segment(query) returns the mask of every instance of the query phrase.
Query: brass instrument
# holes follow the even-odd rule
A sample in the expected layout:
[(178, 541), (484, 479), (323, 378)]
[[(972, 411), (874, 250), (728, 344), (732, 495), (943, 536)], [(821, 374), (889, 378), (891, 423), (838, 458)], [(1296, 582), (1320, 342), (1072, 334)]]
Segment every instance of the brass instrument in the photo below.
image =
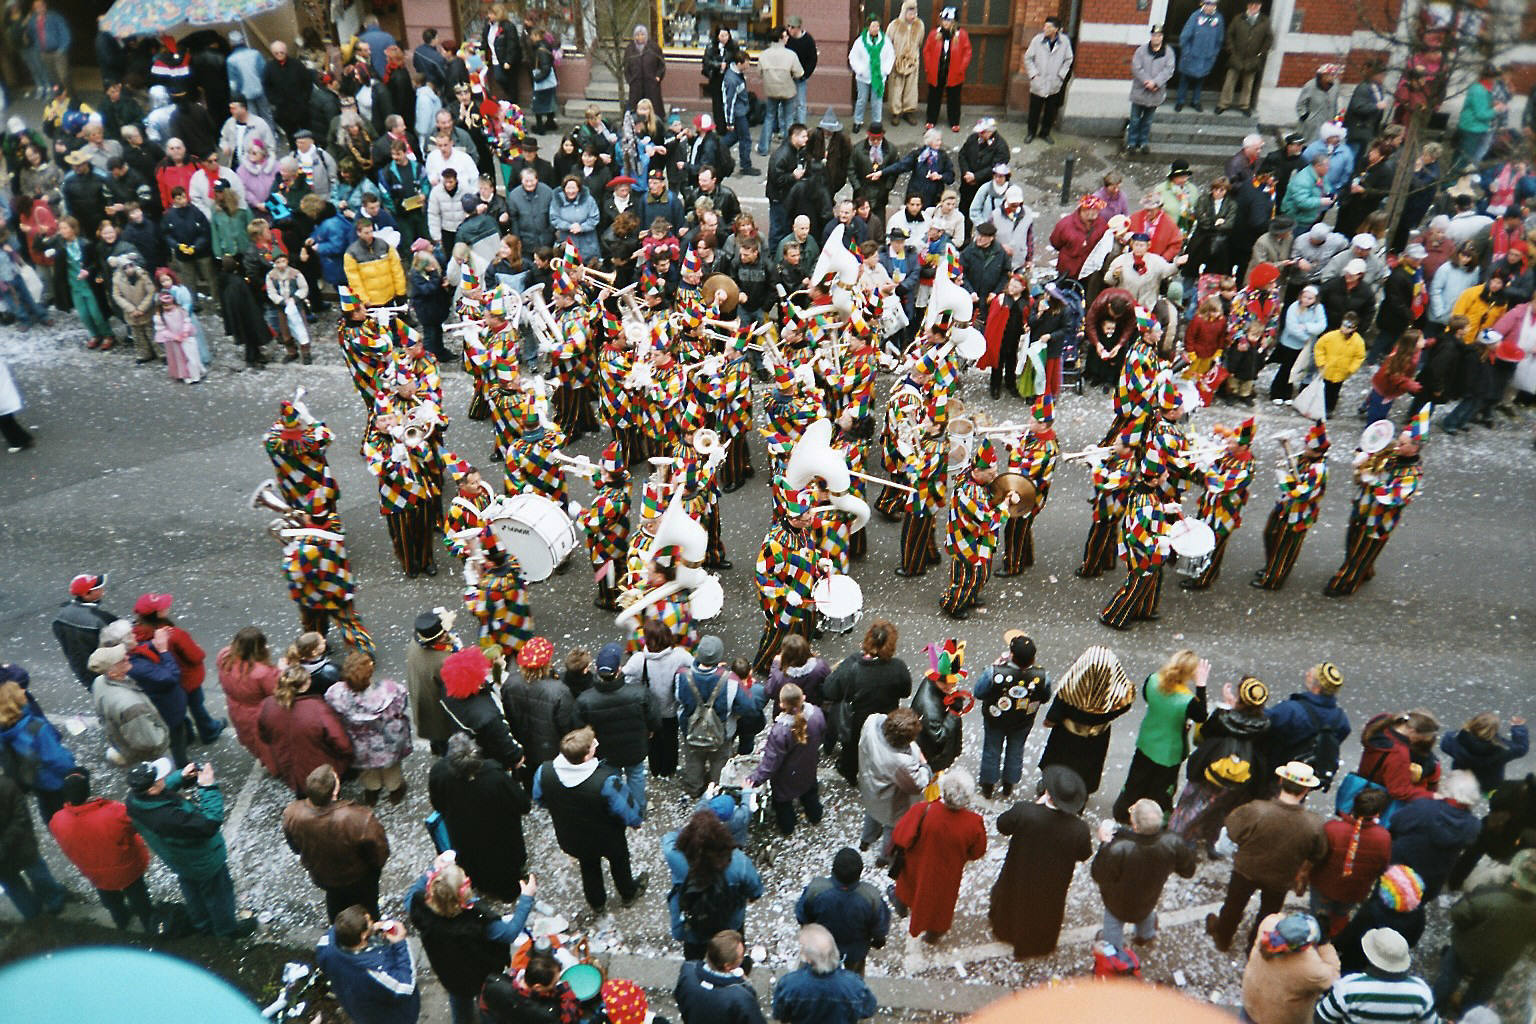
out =
[(250, 508), (259, 510), (264, 508), (278, 513), (278, 517), (269, 522), (267, 531), (273, 538), (285, 543), (305, 538), (321, 539), (342, 542), (346, 539), (341, 535), (330, 531), (306, 526), (306, 515), (303, 510), (294, 508), (285, 502), (275, 481), (269, 478), (261, 482), (252, 494), (248, 502)]
[(1060, 458), (1062, 462), (1084, 461), (1096, 464), (1115, 451), (1115, 446), (1094, 446), (1075, 452), (1062, 454)]

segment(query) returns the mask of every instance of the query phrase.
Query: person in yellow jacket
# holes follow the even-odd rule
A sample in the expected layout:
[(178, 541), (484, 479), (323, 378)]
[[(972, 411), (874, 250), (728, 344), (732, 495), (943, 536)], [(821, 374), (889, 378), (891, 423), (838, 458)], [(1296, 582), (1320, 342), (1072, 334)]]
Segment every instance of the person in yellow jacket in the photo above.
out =
[(1314, 361), (1324, 381), (1325, 408), (1328, 416), (1332, 415), (1343, 383), (1361, 367), (1366, 351), (1364, 340), (1357, 330), (1357, 321), (1355, 313), (1346, 313), (1341, 319), (1339, 328), (1322, 334), (1314, 345)]
[(1462, 339), (1470, 346), (1479, 338), (1485, 329), (1491, 329), (1507, 310), (1510, 305), (1503, 293), (1506, 281), (1503, 269), (1492, 270), (1486, 282), (1463, 290), (1453, 304), (1452, 315), (1464, 315), (1469, 325)]
[(344, 268), (349, 288), (368, 308), (404, 303), (407, 292), (403, 267), (397, 251), (385, 241), (376, 237), (373, 222), (364, 217), (358, 217), (355, 223), (357, 238), (347, 249), (344, 256)]

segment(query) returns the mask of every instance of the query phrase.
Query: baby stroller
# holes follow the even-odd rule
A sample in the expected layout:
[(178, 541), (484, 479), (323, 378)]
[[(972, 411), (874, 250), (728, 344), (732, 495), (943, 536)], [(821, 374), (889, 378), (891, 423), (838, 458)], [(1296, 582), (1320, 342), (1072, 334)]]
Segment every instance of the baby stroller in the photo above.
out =
[(1055, 283), (1066, 299), (1066, 310), (1074, 327), (1063, 344), (1060, 360), (1062, 389), (1071, 388), (1080, 396), (1083, 392), (1081, 351), (1084, 333), (1084, 326), (1086, 307), (1084, 290), (1077, 280), (1058, 278)]

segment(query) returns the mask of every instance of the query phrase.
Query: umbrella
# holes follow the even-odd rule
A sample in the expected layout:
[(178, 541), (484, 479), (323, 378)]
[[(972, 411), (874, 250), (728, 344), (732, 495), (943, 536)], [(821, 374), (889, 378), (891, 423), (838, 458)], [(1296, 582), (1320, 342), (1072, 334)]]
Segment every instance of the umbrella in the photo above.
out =
[(117, 946), (68, 949), (32, 957), (0, 969), (0, 1006), (8, 1007), (8, 1019), (25, 1020), (35, 1024), (77, 1024), (82, 1021), (111, 1020), (120, 1024), (190, 1024), (212, 1020), (227, 1024), (263, 1024), (263, 1018), (251, 1001), (223, 979), (197, 966), (165, 954)]
[(101, 28), (120, 38), (142, 35), (180, 35), (189, 29), (235, 24), (257, 15), (290, 5), (283, 0), (166, 0), (118, 0), (101, 19)]

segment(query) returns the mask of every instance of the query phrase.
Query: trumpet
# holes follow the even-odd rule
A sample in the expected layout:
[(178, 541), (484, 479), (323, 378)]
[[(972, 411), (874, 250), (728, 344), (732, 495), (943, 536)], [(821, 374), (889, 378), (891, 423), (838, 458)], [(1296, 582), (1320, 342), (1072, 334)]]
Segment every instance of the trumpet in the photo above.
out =
[(1085, 461), (1096, 463), (1115, 451), (1115, 446), (1093, 446), (1076, 452), (1063, 454), (1060, 458), (1062, 462)]
[(568, 456), (561, 452), (553, 452), (549, 454), (555, 461), (576, 471), (584, 477), (594, 481), (601, 475), (601, 468), (595, 464), (586, 456)]

